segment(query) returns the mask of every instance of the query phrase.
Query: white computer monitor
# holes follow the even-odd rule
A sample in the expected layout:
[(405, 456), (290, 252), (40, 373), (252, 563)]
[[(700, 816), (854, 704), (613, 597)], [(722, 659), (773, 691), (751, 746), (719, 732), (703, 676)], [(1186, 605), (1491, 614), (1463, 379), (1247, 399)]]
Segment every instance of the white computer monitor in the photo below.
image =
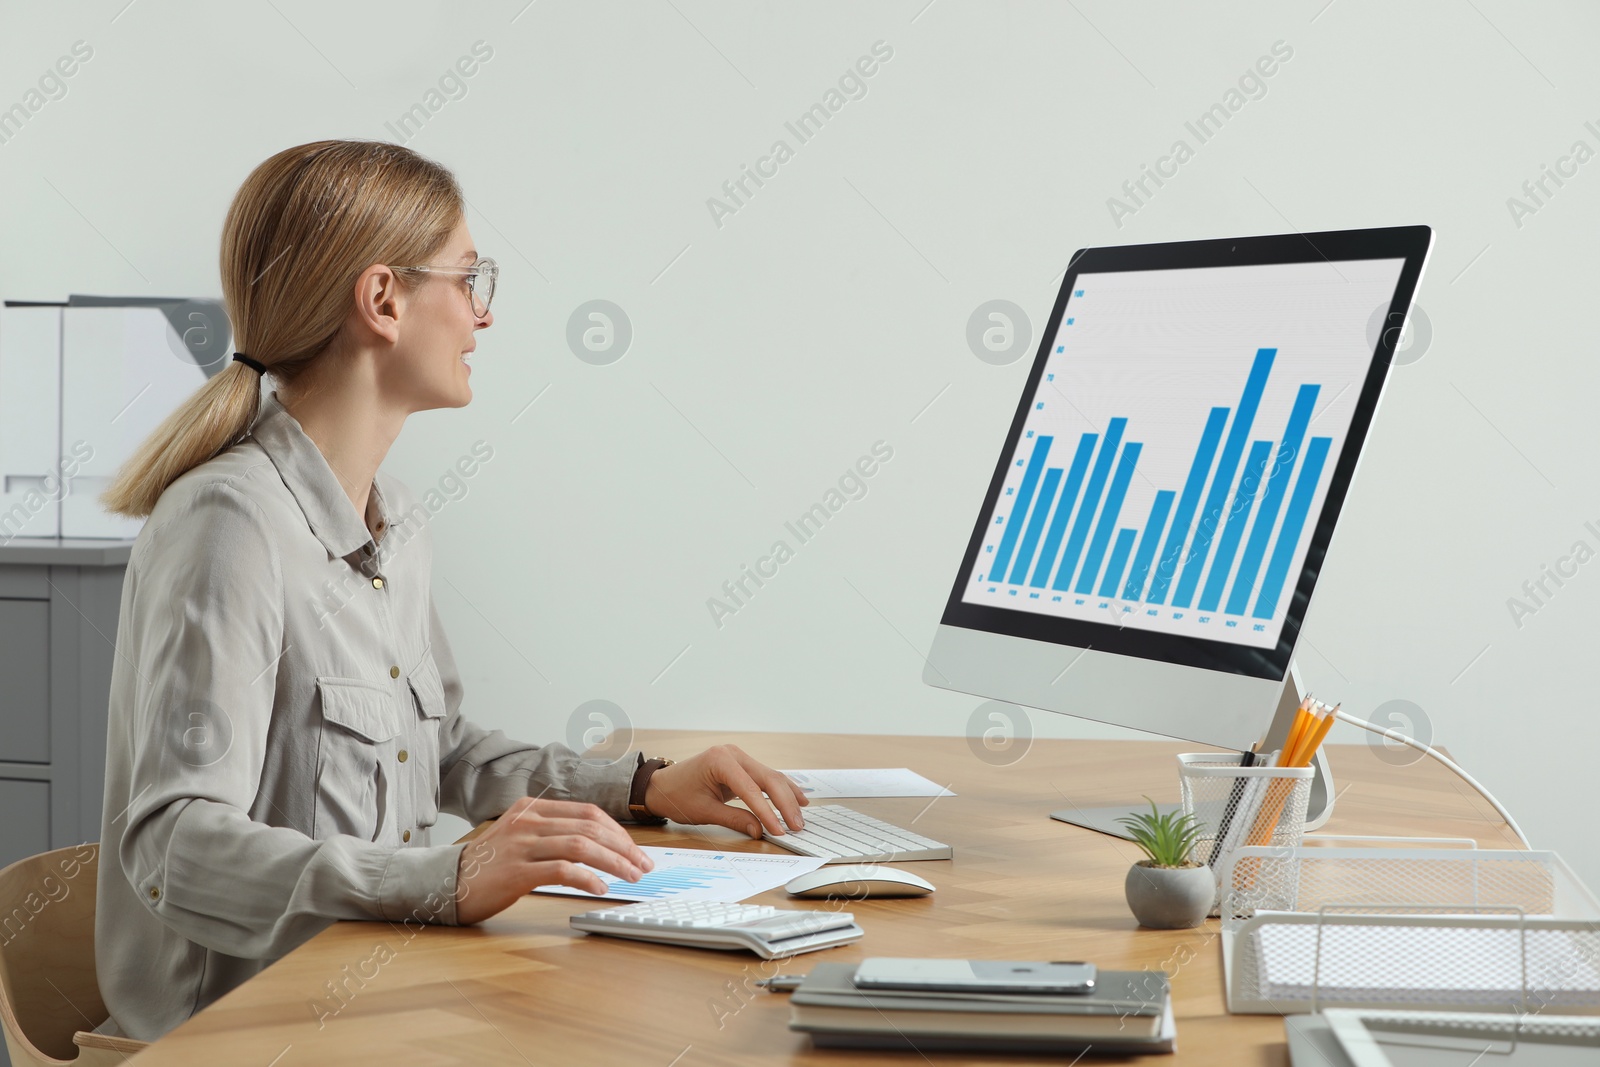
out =
[[(1299, 698), (1290, 663), (1346, 495), (1356, 470), (1431, 243), (1429, 227), (1415, 226), (1082, 249), (1073, 253), (929, 654), (923, 679), (933, 686), (1241, 751), (1283, 729)], [(1120, 834), (1113, 820), (1131, 804), (1089, 813), (1061, 811), (1056, 817)]]

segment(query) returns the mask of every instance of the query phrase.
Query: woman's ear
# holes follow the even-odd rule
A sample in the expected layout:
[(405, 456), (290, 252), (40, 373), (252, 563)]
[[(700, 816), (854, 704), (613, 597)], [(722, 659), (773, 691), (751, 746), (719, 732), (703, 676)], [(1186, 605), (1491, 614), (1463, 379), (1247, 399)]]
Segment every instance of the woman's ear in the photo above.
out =
[(398, 343), (399, 320), (404, 311), (405, 295), (397, 275), (387, 265), (375, 264), (363, 271), (356, 281), (354, 288), (355, 316), (368, 331), (392, 344)]

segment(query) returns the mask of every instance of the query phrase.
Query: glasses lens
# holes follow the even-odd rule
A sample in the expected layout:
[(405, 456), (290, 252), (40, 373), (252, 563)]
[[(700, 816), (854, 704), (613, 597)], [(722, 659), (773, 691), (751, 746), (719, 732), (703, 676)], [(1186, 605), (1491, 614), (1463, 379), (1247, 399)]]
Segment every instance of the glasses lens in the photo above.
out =
[(480, 273), (474, 277), (475, 286), (474, 291), (475, 299), (482, 304), (482, 310), (477, 312), (480, 317), (487, 314), (488, 309), (492, 302), (496, 286), (498, 269), (494, 259), (482, 259), (478, 265)]

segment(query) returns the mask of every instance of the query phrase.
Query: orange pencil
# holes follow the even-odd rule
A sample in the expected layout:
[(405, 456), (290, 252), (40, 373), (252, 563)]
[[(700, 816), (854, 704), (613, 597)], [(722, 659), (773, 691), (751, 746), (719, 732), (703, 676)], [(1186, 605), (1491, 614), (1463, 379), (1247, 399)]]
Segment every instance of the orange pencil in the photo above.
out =
[(1309, 724), (1310, 716), (1307, 708), (1312, 702), (1312, 697), (1308, 694), (1300, 704), (1288, 735), (1281, 750), (1277, 766), (1286, 766), (1288, 757), (1295, 751), (1300, 739), (1304, 734)]
[(1308, 766), (1319, 748), (1334, 722), (1336, 717), (1334, 713), (1340, 705), (1335, 705), (1326, 715), (1306, 745), (1300, 762), (1293, 765), (1298, 766)]
[[(1334, 720), (1331, 708), (1326, 715), (1307, 713), (1302, 723), (1298, 717), (1295, 726), (1277, 765), (1281, 767), (1304, 767), (1309, 765), (1311, 759)], [(1292, 782), (1276, 781), (1271, 784), (1247, 841), (1247, 845), (1258, 846), (1269, 843), (1293, 786)]]
[(1310, 714), (1306, 727), (1298, 737), (1294, 749), (1287, 754), (1283, 766), (1296, 767), (1304, 765), (1299, 761), (1304, 757), (1308, 746), (1321, 728), (1323, 723), (1323, 717), (1319, 706)]

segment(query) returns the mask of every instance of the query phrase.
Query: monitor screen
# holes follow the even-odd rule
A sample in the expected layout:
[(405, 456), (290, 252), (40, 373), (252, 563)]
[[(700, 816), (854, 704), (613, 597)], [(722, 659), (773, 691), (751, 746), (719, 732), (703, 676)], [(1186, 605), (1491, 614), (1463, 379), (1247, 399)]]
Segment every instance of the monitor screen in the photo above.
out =
[(1316, 575), (1376, 404), (1394, 338), (1382, 336), (1395, 306), (1403, 318), (1421, 263), (1414, 246), (1348, 245), (1334, 259), (1281, 238), (1260, 238), (1241, 257), (1224, 242), (1087, 250), (1069, 269), (947, 610), (945, 623), (1266, 678), (1283, 677)]

